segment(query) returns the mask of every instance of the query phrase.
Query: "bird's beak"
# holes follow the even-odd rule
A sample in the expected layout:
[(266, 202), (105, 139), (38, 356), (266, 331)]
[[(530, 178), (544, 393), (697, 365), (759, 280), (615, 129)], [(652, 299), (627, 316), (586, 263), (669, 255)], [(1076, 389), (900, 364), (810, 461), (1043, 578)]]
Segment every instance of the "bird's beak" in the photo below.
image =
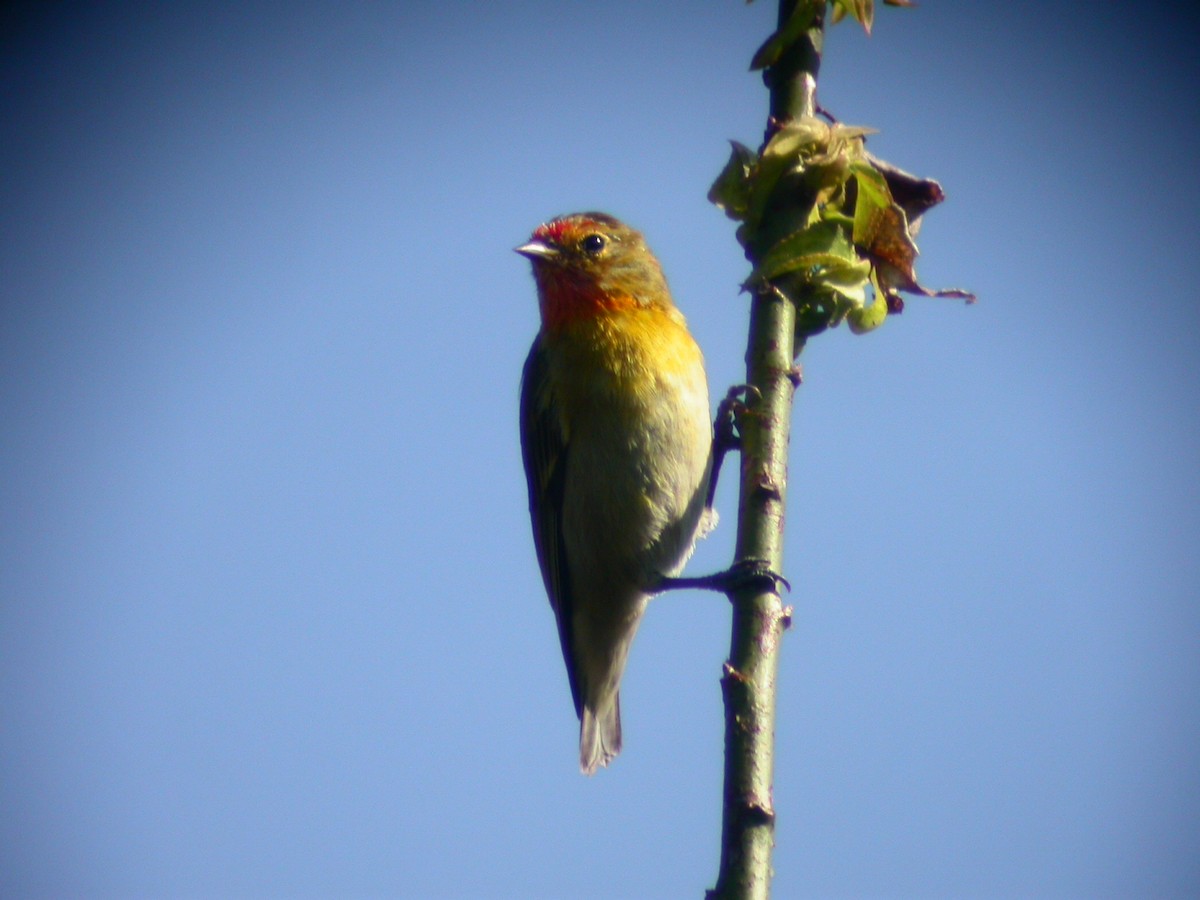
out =
[(559, 252), (557, 248), (540, 240), (535, 239), (523, 245), (513, 248), (516, 252), (532, 260), (548, 259), (557, 256)]

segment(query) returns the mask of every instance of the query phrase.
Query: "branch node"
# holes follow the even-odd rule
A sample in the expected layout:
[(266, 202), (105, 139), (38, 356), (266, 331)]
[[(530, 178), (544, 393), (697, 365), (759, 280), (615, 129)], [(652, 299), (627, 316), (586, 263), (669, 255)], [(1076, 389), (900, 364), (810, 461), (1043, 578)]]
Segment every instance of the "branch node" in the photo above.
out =
[(747, 824), (753, 826), (766, 826), (773, 828), (775, 824), (775, 814), (769, 801), (765, 801), (757, 798), (744, 798), (740, 804), (740, 815)]
[(778, 483), (765, 471), (759, 473), (754, 480), (753, 488), (756, 493), (771, 500), (782, 502), (783, 498), (783, 493)]
[(747, 677), (732, 666), (728, 661), (723, 664), (723, 671), (722, 682), (728, 686), (730, 684), (734, 682), (744, 684), (748, 682)]

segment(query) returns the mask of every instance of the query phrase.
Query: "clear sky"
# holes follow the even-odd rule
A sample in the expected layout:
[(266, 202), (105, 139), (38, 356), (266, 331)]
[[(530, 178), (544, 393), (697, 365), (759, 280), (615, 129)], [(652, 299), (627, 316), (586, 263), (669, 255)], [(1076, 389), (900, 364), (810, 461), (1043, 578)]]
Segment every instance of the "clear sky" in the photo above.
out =
[[(529, 263), (510, 252), (544, 218), (579, 209), (605, 209), (645, 231), (705, 352), (714, 395), (743, 378), (746, 268), (729, 223), (704, 197), (733, 139), (758, 143), (767, 95), (746, 64), (775, 19), (770, 2), (528, 2), (513, 4), (53, 4), (4, 15), (0, 67), (0, 895), (15, 897), (700, 897), (717, 873), (722, 758), (719, 671), (728, 646), (728, 605), (719, 595), (675, 594), (652, 602), (624, 679), (625, 753), (592, 780), (577, 773), (577, 724), (531, 541), (515, 424), (519, 371), (537, 322)], [(929, 286), (972, 288), (980, 303), (919, 299), (868, 337), (830, 331), (805, 350), (791, 451), (786, 565), (796, 617), (783, 649), (777, 737), (777, 897), (1180, 898), (1200, 895), (1200, 518), (1197, 25), (1188, 4), (923, 3), (914, 11), (880, 8), (872, 38), (846, 23), (829, 34), (820, 100), (844, 122), (875, 126), (874, 153), (944, 184), (949, 201), (925, 217), (919, 273)], [(697, 575), (730, 561), (736, 505), (732, 478), (718, 496), (724, 520), (688, 568)]]

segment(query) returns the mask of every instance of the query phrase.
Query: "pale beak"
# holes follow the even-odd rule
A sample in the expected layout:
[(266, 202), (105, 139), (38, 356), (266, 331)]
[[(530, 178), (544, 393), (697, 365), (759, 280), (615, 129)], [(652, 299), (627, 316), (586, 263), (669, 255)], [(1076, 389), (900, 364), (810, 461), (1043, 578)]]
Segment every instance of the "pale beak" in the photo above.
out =
[(558, 255), (559, 251), (558, 248), (536, 239), (515, 248), (514, 251), (532, 260), (548, 259)]

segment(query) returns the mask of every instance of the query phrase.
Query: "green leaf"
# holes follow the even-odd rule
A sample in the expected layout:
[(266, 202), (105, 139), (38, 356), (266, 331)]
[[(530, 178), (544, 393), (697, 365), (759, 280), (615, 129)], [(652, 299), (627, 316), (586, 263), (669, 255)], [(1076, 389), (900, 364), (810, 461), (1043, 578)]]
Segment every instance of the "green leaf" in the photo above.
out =
[(873, 22), (873, 0), (831, 0), (832, 10), (832, 23), (836, 24), (848, 15), (860, 24), (868, 34), (870, 34)]
[(851, 332), (855, 334), (864, 334), (876, 329), (885, 321), (888, 314), (888, 305), (881, 292), (877, 292), (871, 304), (858, 307), (849, 311), (846, 317), (847, 324)]
[[(882, 294), (897, 311), (902, 307), (898, 291), (933, 297), (952, 297), (975, 303), (975, 295), (960, 289), (930, 290), (919, 284), (914, 270), (918, 249), (914, 239), (921, 215), (945, 197), (939, 184), (931, 179), (919, 179), (887, 163), (864, 154), (852, 167), (857, 188), (852, 242), (871, 260), (877, 295)], [(902, 201), (898, 203), (893, 187)]]
[(790, 170), (802, 167), (806, 160), (827, 147), (830, 135), (830, 126), (815, 117), (801, 117), (787, 123), (776, 131), (764, 148), (753, 173), (746, 219), (751, 231), (756, 230), (782, 176)]
[(777, 242), (756, 265), (750, 277), (750, 282), (765, 282), (785, 273), (835, 258), (845, 240), (841, 229), (832, 223), (820, 222), (812, 226), (796, 231)]
[(764, 148), (762, 155), (764, 161), (781, 159), (790, 161), (794, 158), (805, 159), (828, 146), (832, 131), (830, 126), (820, 119), (810, 116), (802, 116), (789, 121), (777, 130)]
[(730, 141), (732, 149), (730, 157), (708, 192), (708, 200), (724, 211), (729, 218), (740, 221), (745, 219), (749, 205), (753, 185), (752, 177), (757, 161), (757, 155), (744, 145), (736, 141)]
[(874, 237), (874, 230), (881, 212), (892, 206), (894, 202), (886, 181), (881, 173), (864, 160), (859, 160), (852, 164), (852, 170), (857, 184), (857, 198), (855, 202), (854, 216), (853, 241), (858, 246), (869, 247)]
[(883, 177), (894, 201), (903, 209), (909, 222), (910, 234), (915, 237), (923, 214), (945, 200), (945, 195), (940, 185), (935, 180), (916, 176), (899, 168), (864, 151), (862, 155), (872, 168), (879, 172)]
[(892, 292), (896, 286), (915, 284), (914, 262), (919, 252), (910, 232), (908, 221), (903, 209), (894, 201), (883, 174), (865, 161), (854, 166), (857, 189), (852, 240), (874, 263), (878, 280), (885, 292)]
[(853, 263), (840, 258), (837, 263), (820, 267), (816, 271), (814, 277), (827, 289), (850, 303), (855, 309), (860, 308), (865, 304), (867, 287), (870, 273), (870, 264), (867, 260), (856, 259)]
[(862, 289), (870, 273), (869, 263), (859, 258), (840, 226), (831, 222), (819, 222), (811, 226), (793, 233), (776, 243), (764, 256), (752, 273), (748, 283), (761, 283), (791, 272), (801, 272), (810, 284), (828, 289), (852, 301), (863, 302)]
[(813, 24), (817, 14), (825, 0), (800, 0), (793, 9), (786, 23), (766, 40), (755, 53), (750, 65), (751, 71), (761, 70), (775, 64), (786, 49), (797, 41)]
[(872, 133), (872, 129), (836, 124), (829, 129), (827, 142), (822, 146), (814, 146), (802, 163), (804, 180), (819, 204), (824, 204), (841, 194), (852, 169), (853, 163), (861, 159), (865, 153), (862, 138), (865, 134)]

